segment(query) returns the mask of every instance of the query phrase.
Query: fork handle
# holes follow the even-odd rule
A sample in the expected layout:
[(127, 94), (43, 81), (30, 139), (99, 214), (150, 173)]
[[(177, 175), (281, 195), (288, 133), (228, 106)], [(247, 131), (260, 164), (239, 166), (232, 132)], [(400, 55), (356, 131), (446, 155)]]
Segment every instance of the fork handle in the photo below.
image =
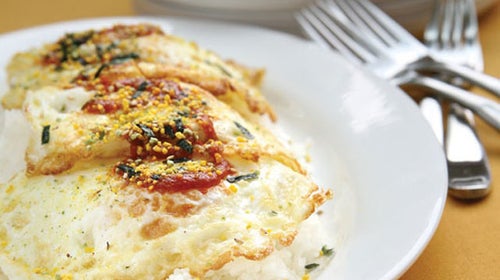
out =
[(472, 93), (457, 87), (451, 85), (436, 79), (419, 75), (415, 75), (404, 83), (406, 84), (421, 87), (455, 102), (469, 109), (474, 112), (480, 117), (500, 132), (500, 104), (497, 103), (489, 99), (473, 94)]
[(458, 65), (454, 65), (433, 61), (429, 63), (422, 63), (415, 66), (420, 70), (425, 70), (435, 72), (453, 74), (453, 76), (457, 76), (465, 80), (494, 94), (495, 96), (500, 97), (500, 80), (494, 77), (468, 67)]

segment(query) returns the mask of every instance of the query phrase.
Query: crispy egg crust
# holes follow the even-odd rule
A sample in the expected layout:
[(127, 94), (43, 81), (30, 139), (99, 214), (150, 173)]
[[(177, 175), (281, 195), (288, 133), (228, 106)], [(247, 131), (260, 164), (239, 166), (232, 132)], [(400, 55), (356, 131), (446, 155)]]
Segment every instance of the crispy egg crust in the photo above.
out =
[[(16, 79), (26, 76), (29, 66), (13, 75), (13, 88), (4, 102), (22, 101), (22, 109), (31, 127), (31, 139), (25, 155), (27, 169), (0, 187), (0, 271), (10, 278), (42, 279), (67, 278), (84, 279), (166, 279), (177, 268), (188, 268), (192, 275), (201, 278), (209, 271), (218, 269), (238, 257), (254, 260), (261, 260), (277, 249), (293, 242), (299, 224), (332, 196), (331, 191), (319, 188), (289, 151), (269, 130), (248, 118), (251, 114), (272, 112), (256, 88), (262, 73), (249, 70), (234, 62), (225, 63), (211, 53), (146, 25), (120, 26), (68, 36), (56, 45), (45, 46), (44, 62), (36, 70), (55, 79), (51, 82), (35, 81), (21, 94)], [(84, 55), (84, 49), (102, 47), (110, 47), (110, 53), (101, 49), (96, 57)], [(11, 64), (11, 68), (17, 68), (18, 55)], [(31, 61), (28, 66), (41, 57), (38, 53)]]

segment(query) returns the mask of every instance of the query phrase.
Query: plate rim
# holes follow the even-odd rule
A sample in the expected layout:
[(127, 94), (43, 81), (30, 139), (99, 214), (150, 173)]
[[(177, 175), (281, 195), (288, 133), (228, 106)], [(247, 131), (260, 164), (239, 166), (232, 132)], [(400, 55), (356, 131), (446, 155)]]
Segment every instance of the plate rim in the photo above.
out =
[[(153, 16), (119, 16), (117, 17), (102, 17), (82, 19), (66, 21), (60, 21), (16, 30), (0, 34), (0, 41), (11, 36), (17, 36), (21, 34), (31, 33), (39, 31), (67, 25), (94, 24), (99, 23), (104, 25), (119, 21), (154, 21), (162, 21), (171, 24), (177, 24), (186, 22), (190, 22), (200, 24), (208, 23), (213, 24), (224, 24), (224, 22), (204, 19), (198, 20), (182, 17), (170, 17), (166, 18)], [(444, 199), (437, 210), (437, 214), (432, 221), (429, 221), (431, 226), (427, 230), (421, 234), (421, 237), (400, 261), (381, 278), (386, 279), (396, 278), (402, 275), (418, 258), (432, 238), (438, 226), (443, 213), (445, 204), (447, 187), (444, 185), (441, 191), (441, 195)], [(311, 42), (291, 34), (256, 26), (251, 26), (238, 23), (231, 26), (235, 28), (241, 28), (270, 33), (279, 36), (283, 36), (302, 44), (315, 45)], [(370, 73), (364, 72), (364, 75), (372, 76)], [(441, 161), (444, 163), (444, 154)], [(0, 69), (3, 73), (5, 69)]]

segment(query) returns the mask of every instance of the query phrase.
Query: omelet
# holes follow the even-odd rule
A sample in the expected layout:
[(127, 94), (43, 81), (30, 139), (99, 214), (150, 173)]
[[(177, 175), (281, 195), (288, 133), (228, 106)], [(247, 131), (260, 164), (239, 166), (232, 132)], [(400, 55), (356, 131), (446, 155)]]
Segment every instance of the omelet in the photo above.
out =
[[(110, 63), (91, 69), (89, 73), (73, 75), (71, 69), (52, 70), (56, 80), (50, 83), (36, 82), (21, 94), (22, 109), (30, 128), (30, 137), (25, 156), (27, 168), (0, 186), (0, 271), (9, 279), (166, 279), (177, 270), (187, 270), (191, 276), (202, 278), (236, 259), (263, 260), (273, 252), (292, 243), (302, 222), (333, 195), (331, 190), (318, 187), (286, 146), (269, 129), (244, 114), (259, 114), (263, 112), (249, 106), (251, 99), (223, 98), (207, 84), (221, 77), (213, 70), (204, 70), (186, 78), (168, 73), (184, 67), (165, 62), (161, 52), (149, 54), (159, 61), (138, 61), (128, 58), (116, 64)], [(254, 78), (235, 63), (229, 63), (239, 78), (231, 82), (231, 94), (250, 87)], [(106, 34), (115, 40), (128, 40), (128, 30), (151, 30), (142, 25), (101, 30), (82, 34)], [(147, 31), (145, 37), (161, 36), (153, 40), (165, 40), (159, 31)], [(248, 110), (239, 110), (243, 101)], [(196, 47), (188, 51), (203, 52)], [(57, 55), (45, 59), (62, 59)], [(180, 49), (192, 46), (180, 44)]]

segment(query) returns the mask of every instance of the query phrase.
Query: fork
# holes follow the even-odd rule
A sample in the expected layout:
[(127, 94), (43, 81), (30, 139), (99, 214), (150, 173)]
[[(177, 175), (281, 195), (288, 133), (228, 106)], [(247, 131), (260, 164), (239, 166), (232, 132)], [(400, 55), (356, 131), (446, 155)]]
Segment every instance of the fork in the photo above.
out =
[[(354, 63), (360, 64), (382, 78), (389, 80), (396, 85), (411, 85), (426, 89), (456, 102), (470, 109), (499, 131), (500, 129), (500, 105), (493, 101), (448, 84), (437, 79), (420, 75), (408, 66), (422, 58), (420, 43), (375, 6), (368, 1), (350, 0), (323, 0), (315, 2), (308, 7), (303, 9), (296, 16), (297, 20), (309, 37), (323, 45), (336, 49)], [(446, 68), (454, 68), (447, 65)]]
[[(475, 131), (473, 117), (471, 112), (457, 104), (451, 104), (447, 124), (446, 143), (445, 147), (447, 159), (449, 178), (449, 194), (457, 198), (466, 199), (475, 199), (484, 197), (489, 193), (491, 176), (488, 160), (483, 146)], [(433, 15), (424, 33), (424, 39), (426, 44), (435, 55), (434, 57), (444, 62), (466, 65), (479, 71), (483, 71), (483, 63), (482, 54), (478, 39), (478, 28), (474, 0), (442, 0), (436, 2)], [(463, 81), (444, 76), (442, 77), (457, 85), (463, 87), (467, 86)], [(429, 102), (425, 97), (421, 104), (423, 110)], [(437, 121), (441, 122), (442, 118), (440, 116)]]
[[(397, 23), (369, 1), (355, 0), (353, 1), (343, 0), (341, 1), (336, 1), (341, 8), (353, 22), (360, 27), (366, 29), (372, 29), (385, 42), (392, 47), (401, 62), (405, 62), (410, 65), (416, 70), (433, 71), (439, 73), (443, 72), (457, 76), (485, 89), (499, 97), (500, 97), (500, 79), (485, 74), (480, 71), (474, 70), (468, 67), (456, 65), (450, 65), (446, 63), (442, 63), (435, 59), (432, 52)], [(397, 43), (400, 48), (396, 48)]]

